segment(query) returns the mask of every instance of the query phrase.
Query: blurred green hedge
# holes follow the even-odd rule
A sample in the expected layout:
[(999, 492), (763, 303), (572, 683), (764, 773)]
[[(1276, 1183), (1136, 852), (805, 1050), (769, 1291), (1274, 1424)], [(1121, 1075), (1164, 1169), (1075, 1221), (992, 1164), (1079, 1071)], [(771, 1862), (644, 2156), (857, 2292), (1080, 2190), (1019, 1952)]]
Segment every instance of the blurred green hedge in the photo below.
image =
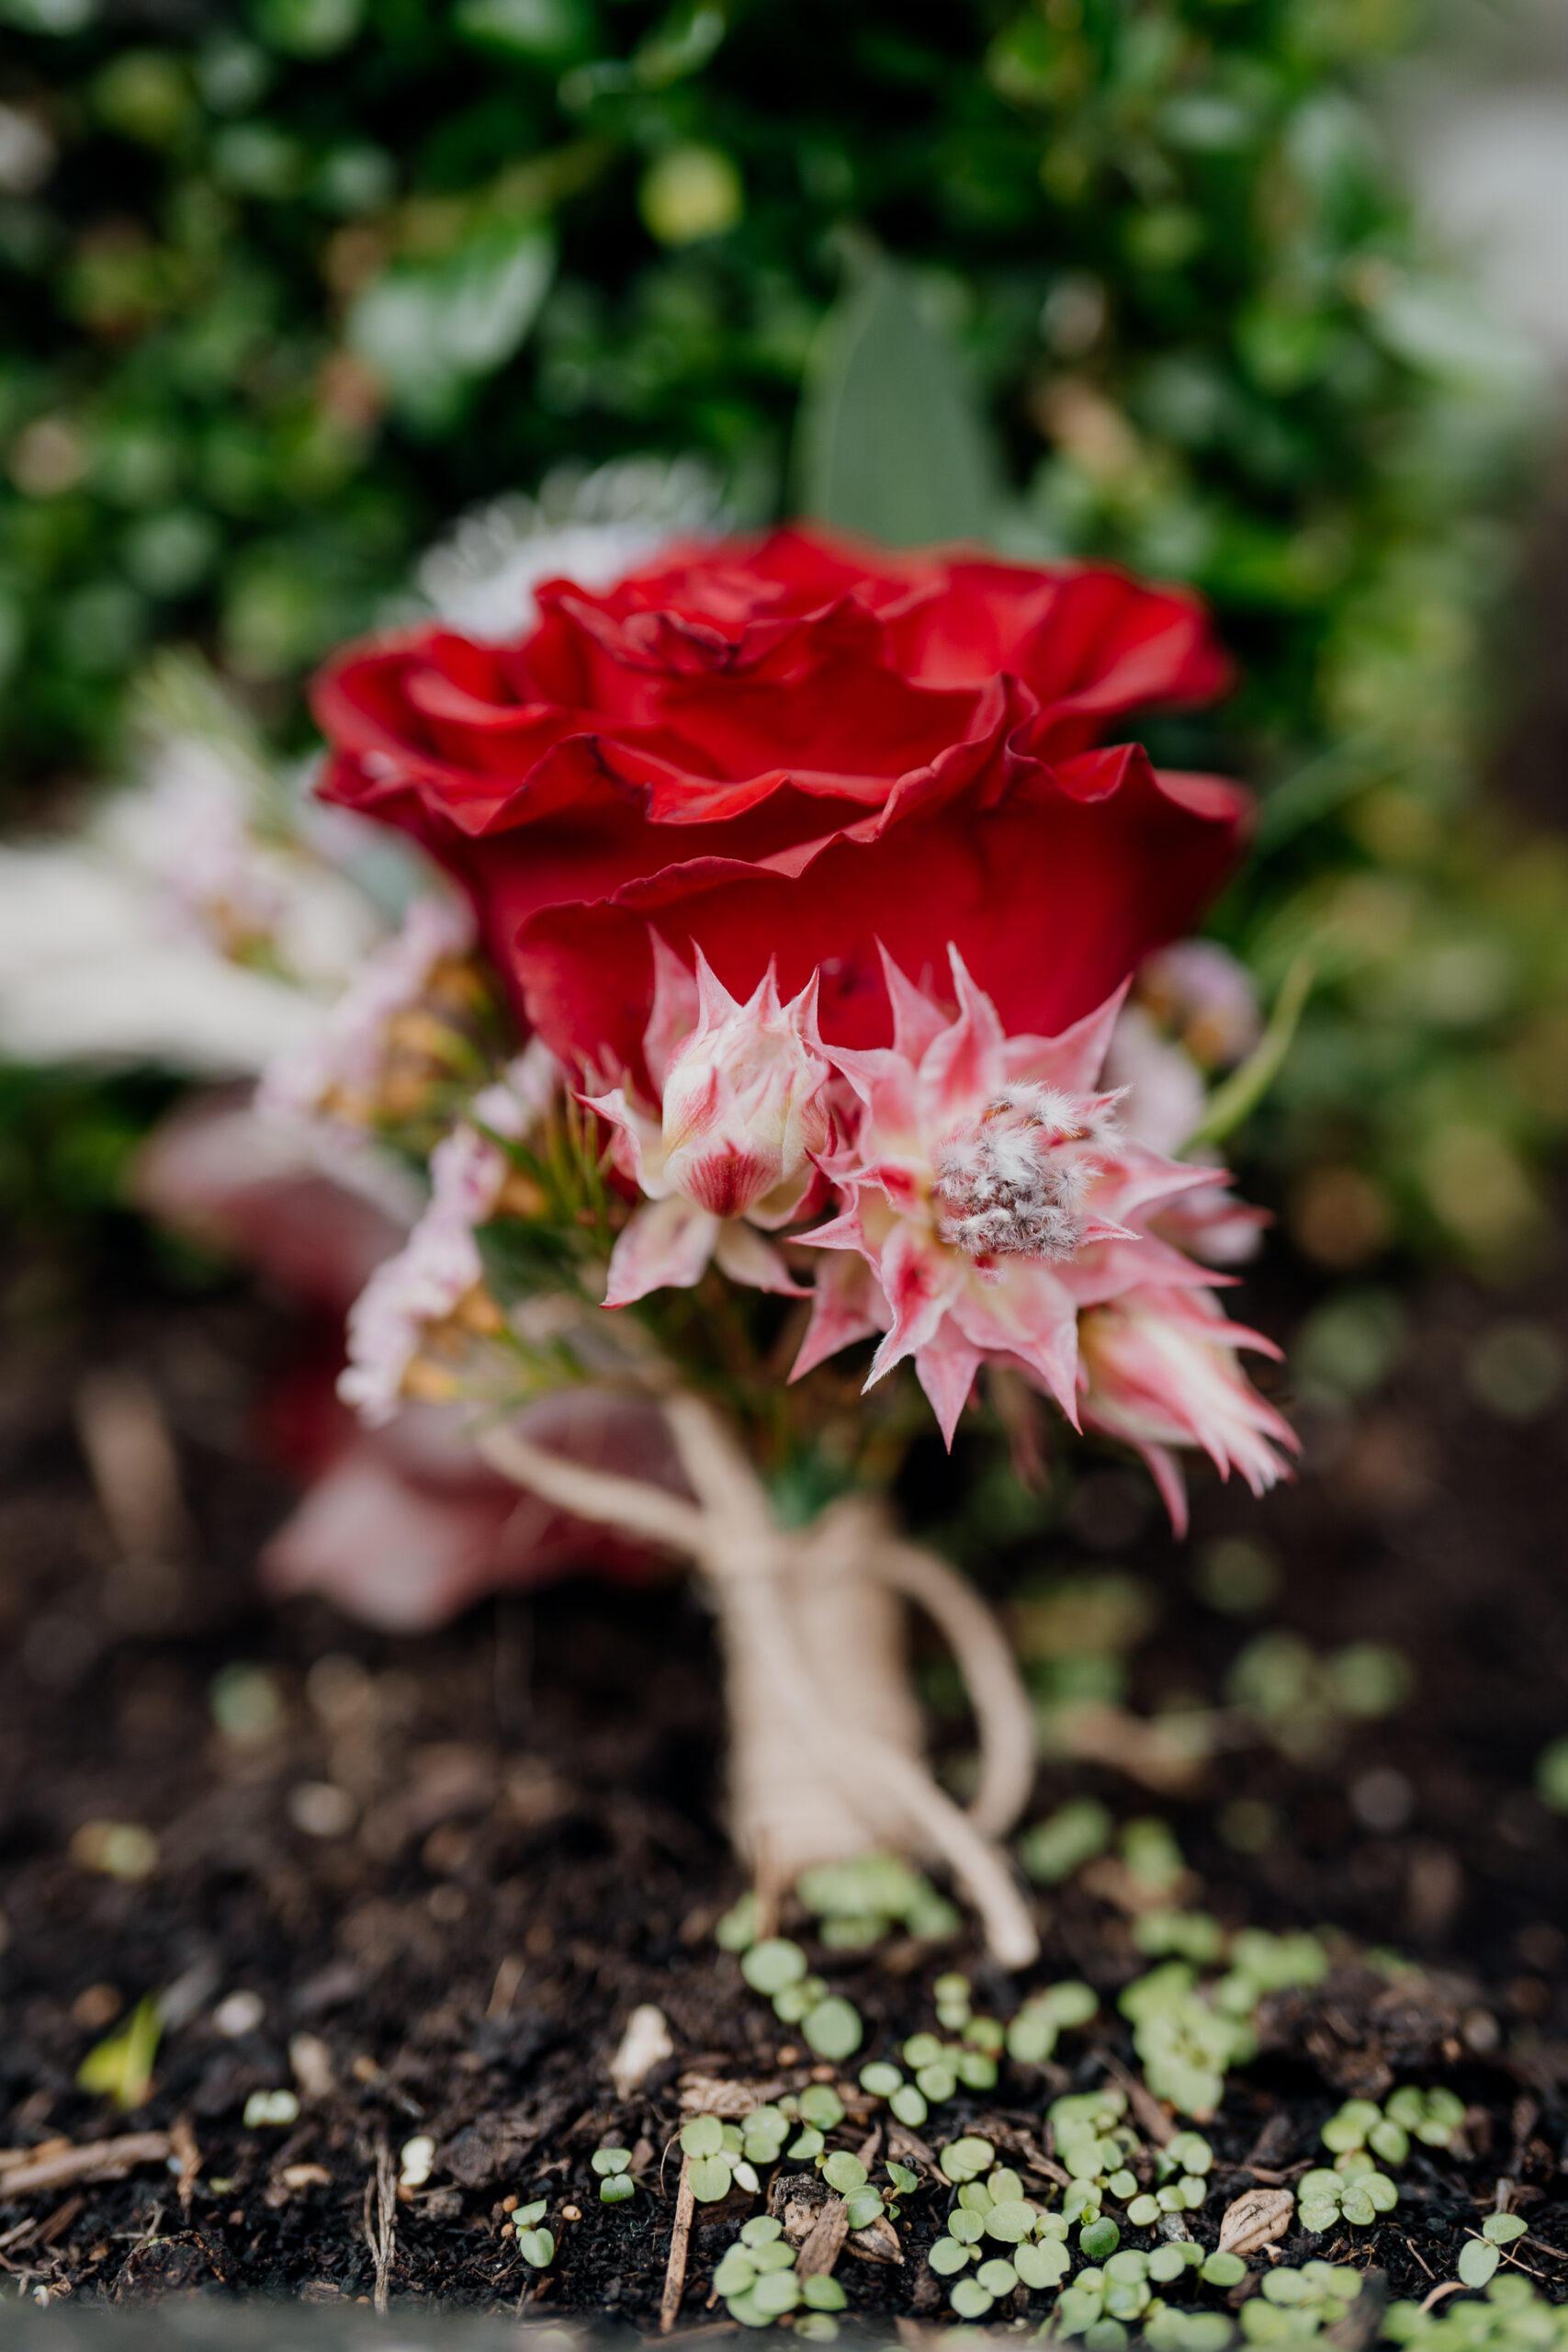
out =
[(1156, 748), (1185, 764), (1219, 761), (1273, 787), (1259, 858), (1218, 920), (1271, 987), (1304, 942), (1325, 975), (1287, 1080), (1253, 1136), (1315, 1254), (1349, 1266), (1403, 1233), (1481, 1254), (1513, 1247), (1541, 1222), (1529, 1159), (1568, 1118), (1539, 1080), (1563, 992), (1568, 883), (1549, 856), (1518, 863), (1472, 808), (1477, 628), (1508, 574), (1507, 499), (1529, 440), (1529, 377), (1420, 252), (1357, 78), (1413, 29), (1394, 0), (254, 0), (249, 8), (0, 0), (0, 745), (15, 818), (35, 782), (112, 756), (125, 684), (148, 649), (173, 637), (204, 643), (284, 739), (301, 740), (300, 679), (329, 645), (396, 605), (415, 553), (461, 508), (574, 461), (642, 449), (707, 453), (743, 518), (788, 508), (800, 391), (829, 364), (823, 323), (891, 255), (931, 334), (954, 349), (990, 427), (999, 542), (1021, 553), (1107, 552), (1213, 596), (1246, 682), (1224, 714), (1163, 726)]

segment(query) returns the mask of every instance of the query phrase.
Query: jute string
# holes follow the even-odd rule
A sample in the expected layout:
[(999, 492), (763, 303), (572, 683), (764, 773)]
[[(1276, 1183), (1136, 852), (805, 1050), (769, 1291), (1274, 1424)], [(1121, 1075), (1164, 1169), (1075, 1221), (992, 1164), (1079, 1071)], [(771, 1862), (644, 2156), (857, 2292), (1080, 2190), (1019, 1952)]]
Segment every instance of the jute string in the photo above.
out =
[[(1010, 1968), (1027, 1966), (1039, 1951), (1032, 1917), (997, 1843), (1028, 1801), (1034, 1763), (1034, 1722), (1010, 1652), (994, 1616), (970, 1588), (938, 1557), (901, 1539), (882, 1504), (865, 1496), (840, 1498), (805, 1529), (780, 1529), (763, 1487), (731, 1428), (708, 1403), (687, 1391), (660, 1400), (692, 1497), (575, 1463), (498, 1425), (478, 1434), (491, 1466), (559, 1509), (691, 1556), (709, 1582), (723, 1634), (732, 1740), (730, 1786), (733, 1832), (766, 1894), (776, 1894), (811, 1863), (888, 1850), (943, 1859), (979, 1915), (994, 1958)], [(938, 1788), (920, 1755), (919, 1719), (903, 1656), (903, 1600), (925, 1609), (951, 1645), (967, 1684), (980, 1735), (981, 1784), (966, 1811)]]

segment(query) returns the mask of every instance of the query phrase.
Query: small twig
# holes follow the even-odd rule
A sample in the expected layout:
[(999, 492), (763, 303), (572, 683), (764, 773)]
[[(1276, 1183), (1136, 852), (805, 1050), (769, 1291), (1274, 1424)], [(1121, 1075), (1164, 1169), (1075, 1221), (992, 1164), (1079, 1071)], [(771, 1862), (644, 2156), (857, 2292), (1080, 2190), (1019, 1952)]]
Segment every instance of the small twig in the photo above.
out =
[(1126, 2095), (1135, 2116), (1146, 2137), (1162, 2146), (1168, 2144), (1176, 2134), (1176, 2125), (1142, 2080), (1113, 2053), (1107, 2052), (1102, 2055), (1105, 2068)]
[(172, 2154), (175, 2159), (179, 2199), (183, 2212), (188, 2217), (190, 2208), (203, 2160), (188, 2116), (182, 2114), (174, 2121), (169, 2135)]
[(1418, 2308), (1420, 2312), (1424, 2314), (1433, 2309), (1438, 2303), (1448, 2296), (1463, 2290), (1463, 2282), (1457, 2279), (1442, 2283), (1433, 2288)]
[(161, 2131), (130, 2134), (64, 2149), (31, 2165), (25, 2164), (7, 2169), (0, 2178), (7, 2199), (80, 2181), (103, 2181), (122, 2178), (139, 2165), (165, 2163), (171, 2152), (170, 2135)]
[(1429, 2278), (1435, 2278), (1436, 2275), (1426, 2262), (1411, 2239), (1405, 2234), (1404, 2241), (1407, 2251)]
[[(1501, 2261), (1524, 2270), (1529, 2276), (1544, 2280), (1544, 2275), (1533, 2269), (1514, 2254), (1503, 2248), (1498, 2248)], [(1467, 2229), (1466, 2235), (1483, 2244), (1492, 2244), (1484, 2236), (1483, 2233)]]
[(86, 2199), (79, 2191), (68, 2199), (45, 2221), (39, 2232), (38, 2244), (41, 2245), (52, 2245), (85, 2209)]
[(691, 2158), (683, 2154), (674, 2212), (670, 2250), (660, 2304), (660, 2333), (668, 2336), (674, 2327), (683, 2293), (690, 2240), (694, 2211), (694, 2199), (690, 2180)]
[(376, 2150), (376, 2168), (367, 2178), (364, 2205), (364, 2232), (376, 2266), (373, 2302), (377, 2314), (385, 2315), (389, 2304), (389, 2276), (395, 2250), (397, 2209), (396, 2180), (386, 2140), (378, 2139)]
[(0, 2234), (0, 2251), (5, 2251), (28, 2239), (39, 2228), (37, 2219), (27, 2219)]

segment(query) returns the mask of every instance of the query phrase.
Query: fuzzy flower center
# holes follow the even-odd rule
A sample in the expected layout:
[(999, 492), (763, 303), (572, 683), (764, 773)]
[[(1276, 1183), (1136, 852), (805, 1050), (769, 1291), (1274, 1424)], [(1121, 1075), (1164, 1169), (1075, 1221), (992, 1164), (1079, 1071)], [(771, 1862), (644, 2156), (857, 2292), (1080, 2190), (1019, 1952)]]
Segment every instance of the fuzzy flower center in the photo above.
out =
[(1072, 1255), (1082, 1243), (1088, 1198), (1097, 1170), (1082, 1149), (1091, 1132), (1077, 1105), (1041, 1085), (1020, 1084), (1001, 1091), (977, 1117), (956, 1126), (936, 1148), (932, 1200), (941, 1240), (975, 1258), (1018, 1255), (1058, 1259)]

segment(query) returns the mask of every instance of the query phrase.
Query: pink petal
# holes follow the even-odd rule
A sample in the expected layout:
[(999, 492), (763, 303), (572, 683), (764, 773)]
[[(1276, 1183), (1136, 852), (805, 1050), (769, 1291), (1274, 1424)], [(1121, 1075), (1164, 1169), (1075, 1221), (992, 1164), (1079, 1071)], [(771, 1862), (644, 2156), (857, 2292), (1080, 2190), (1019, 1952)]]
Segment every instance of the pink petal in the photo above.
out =
[(1015, 1357), (1038, 1379), (1074, 1427), (1078, 1426), (1077, 1303), (1053, 1271), (1037, 1262), (1015, 1261), (994, 1282), (970, 1281), (952, 1306), (953, 1319), (965, 1337), (984, 1352)]
[(637, 1211), (615, 1242), (611, 1260), (604, 1305), (611, 1307), (627, 1305), (662, 1287), (694, 1287), (713, 1255), (720, 1220), (677, 1194)]
[(1012, 1081), (1035, 1080), (1076, 1096), (1089, 1093), (1098, 1083), (1109, 1049), (1112, 1032), (1131, 984), (1128, 979), (1098, 1008), (1055, 1038), (1020, 1036), (1008, 1039), (1003, 1047), (1006, 1078)]
[(645, 1129), (651, 1130), (646, 1139), (651, 1141), (658, 1132), (632, 1108), (623, 1086), (599, 1096), (580, 1095), (578, 1099), (615, 1131), (611, 1146), (613, 1160), (618, 1170), (645, 1192), (651, 1192), (644, 1161)]
[(877, 948), (893, 1013), (895, 1032), (893, 1052), (918, 1067), (926, 1051), (948, 1023), (944, 1012), (908, 979), (878, 940)]
[(1085, 1249), (1075, 1258), (1056, 1262), (1052, 1271), (1080, 1308), (1100, 1305), (1151, 1283), (1168, 1287), (1210, 1289), (1229, 1279), (1199, 1263), (1155, 1235), (1144, 1234), (1132, 1239), (1103, 1242)]
[(933, 1040), (919, 1064), (919, 1097), (932, 1128), (938, 1128), (994, 1093), (1003, 1081), (1004, 1033), (991, 1000), (975, 985), (955, 946), (949, 944), (949, 955), (960, 1009), (958, 1018)]
[(870, 1257), (857, 1204), (844, 1210), (839, 1217), (827, 1221), (795, 1238), (804, 1245), (835, 1250), (855, 1250)]
[(937, 1418), (949, 1451), (960, 1416), (968, 1401), (982, 1357), (981, 1351), (955, 1330), (951, 1320), (945, 1321), (933, 1340), (917, 1351), (915, 1358), (917, 1375)]
[(715, 1261), (728, 1278), (742, 1285), (782, 1295), (802, 1297), (811, 1295), (809, 1289), (796, 1283), (782, 1255), (740, 1218), (720, 1221), (713, 1250)]
[(934, 1339), (955, 1290), (962, 1290), (965, 1272), (940, 1248), (906, 1223), (896, 1226), (880, 1255), (876, 1270), (894, 1320), (878, 1350), (865, 1385), (870, 1388), (901, 1360)]
[(772, 964), (744, 1008), (717, 978), (699, 946), (694, 948), (698, 1011), (697, 1028), (705, 1032), (716, 1027), (729, 1017), (743, 1012), (754, 1020), (770, 1009), (777, 1011), (777, 1001)]
[(1152, 1442), (1141, 1444), (1137, 1448), (1168, 1510), (1174, 1535), (1179, 1541), (1186, 1537), (1189, 1526), (1189, 1514), (1184, 1476), (1178, 1456), (1168, 1447)]
[(644, 1038), (644, 1052), (650, 1079), (661, 1091), (675, 1048), (697, 1027), (699, 1013), (699, 987), (693, 973), (651, 925), (649, 933), (653, 960), (654, 984), (650, 1014)]
[(858, 1257), (832, 1256), (824, 1262), (816, 1280), (811, 1319), (789, 1377), (792, 1383), (842, 1349), (886, 1328), (887, 1313), (885, 1298), (869, 1264)]

